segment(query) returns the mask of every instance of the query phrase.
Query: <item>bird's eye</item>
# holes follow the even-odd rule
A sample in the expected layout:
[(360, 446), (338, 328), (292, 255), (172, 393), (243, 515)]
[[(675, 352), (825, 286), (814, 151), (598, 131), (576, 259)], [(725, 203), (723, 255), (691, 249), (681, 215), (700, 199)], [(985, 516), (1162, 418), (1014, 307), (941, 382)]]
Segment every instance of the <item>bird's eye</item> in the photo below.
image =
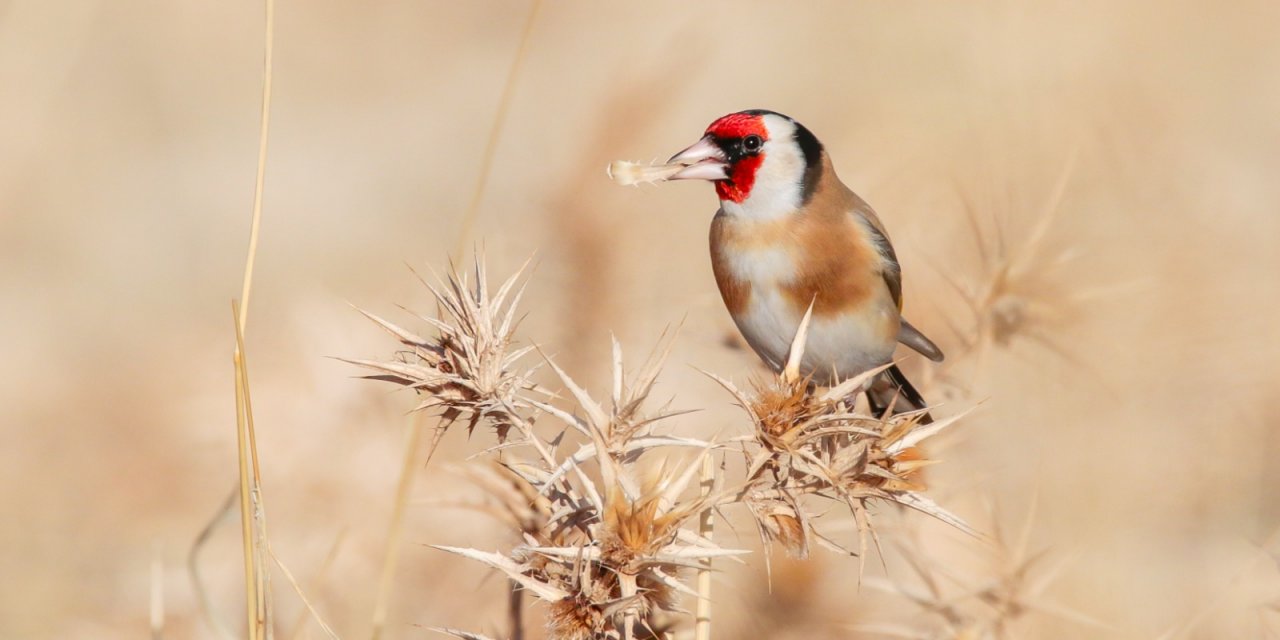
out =
[(756, 152), (762, 147), (763, 142), (760, 136), (752, 134), (745, 137), (743, 141), (743, 147), (748, 152)]

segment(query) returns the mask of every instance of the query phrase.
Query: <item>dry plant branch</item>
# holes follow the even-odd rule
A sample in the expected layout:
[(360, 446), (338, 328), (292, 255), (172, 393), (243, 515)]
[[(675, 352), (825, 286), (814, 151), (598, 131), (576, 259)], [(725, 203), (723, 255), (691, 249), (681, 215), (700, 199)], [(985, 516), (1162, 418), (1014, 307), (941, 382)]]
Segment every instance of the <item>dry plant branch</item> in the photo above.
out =
[(203, 618), (217, 636), (226, 640), (231, 640), (234, 636), (233, 632), (217, 614), (210, 597), (199, 564), (200, 553), (221, 524), (227, 521), (235, 510), (239, 496), (239, 484), (237, 478), (237, 483), (227, 494), (224, 500), (194, 540), (187, 554), (187, 566), (193, 589)]
[[(245, 573), (246, 620), (249, 639), (254, 640), (272, 636), (271, 617), (270, 571), (265, 558), (266, 550), (265, 508), (261, 491), (261, 478), (252, 413), (244, 339), (261, 223), (262, 206), (269, 135), (274, 33), (274, 0), (265, 0), (263, 83), (259, 143), (250, 233), (240, 303), (232, 302), (235, 343), (233, 358), (235, 382), (237, 449), (239, 472), (238, 488)], [(197, 559), (200, 546), (209, 539), (216, 524), (222, 521), (221, 510), (202, 531), (189, 555), (189, 563), (206, 616), (214, 621), (215, 630), (224, 633), (213, 614), (197, 570)], [(230, 507), (233, 501), (229, 499), (223, 508)]]
[(250, 640), (259, 640), (270, 636), (272, 627), (272, 610), (270, 588), (270, 572), (266, 559), (267, 551), (265, 513), (262, 491), (248, 375), (247, 354), (237, 318), (241, 316), (237, 305), (233, 301), (232, 308), (237, 348), (234, 355), (237, 426), (237, 449), (240, 474), (240, 504), (245, 562), (246, 605)]
[[(274, 39), (274, 0), (265, 0), (264, 48), (260, 130), (250, 230), (239, 309), (233, 310), (237, 340), (233, 361), (236, 372), (237, 430), (238, 454), (242, 467), (238, 486), (196, 539), (188, 556), (189, 569), (206, 619), (219, 634), (225, 637), (230, 633), (216, 618), (198, 569), (198, 552), (210, 538), (218, 523), (223, 522), (223, 516), (235, 503), (235, 495), (239, 492), (242, 518), (242, 534), (249, 531), (246, 482), (248, 477), (245, 467), (245, 417), (250, 414), (242, 403), (247, 397), (247, 374), (243, 364), (243, 335), (247, 329), (248, 306), (252, 290), (254, 268), (259, 240), (270, 124)], [(245, 543), (246, 569), (246, 601), (248, 601), (250, 637), (255, 637), (253, 630), (257, 627), (253, 611), (258, 607), (257, 584), (269, 582), (269, 578), (251, 577), (257, 567), (262, 567), (261, 558), (254, 562), (250, 535), (242, 535)], [(251, 430), (248, 437), (256, 478), (258, 466), (254, 436)], [(267, 606), (262, 603), (263, 617)]]
[(269, 137), (272, 89), (274, 34), (274, 0), (265, 0), (264, 51), (263, 73), (259, 144), (249, 243), (244, 273), (238, 320), (239, 329), (243, 334), (247, 328), (247, 318), (260, 229)]
[[(315, 586), (322, 584), (328, 571), (335, 559), (345, 539), (345, 530), (336, 536), (329, 550), (321, 564), (314, 579)], [(299, 612), (292, 626), (292, 631), (286, 636), (291, 640), (296, 640), (301, 633), (309, 616), (315, 617), (318, 622), (321, 618), (313, 612), (312, 607), (307, 606)], [(303, 596), (300, 588), (298, 596)]]
[(328, 636), (333, 640), (338, 640), (338, 636), (318, 612), (292, 573), (268, 545), (267, 552), (271, 558), (283, 573), (304, 605), (304, 612), (309, 613), (313, 617), (324, 632)]

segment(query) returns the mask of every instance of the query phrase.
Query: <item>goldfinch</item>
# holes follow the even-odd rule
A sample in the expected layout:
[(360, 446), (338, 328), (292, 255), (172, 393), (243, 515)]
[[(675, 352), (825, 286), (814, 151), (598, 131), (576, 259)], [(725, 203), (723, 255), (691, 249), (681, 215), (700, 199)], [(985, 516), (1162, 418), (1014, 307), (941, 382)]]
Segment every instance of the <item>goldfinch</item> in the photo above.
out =
[[(813, 133), (792, 118), (768, 110), (751, 110), (725, 115), (712, 123), (698, 142), (674, 155), (667, 164), (684, 166), (667, 179), (696, 179), (712, 181), (720, 203), (710, 227), (710, 248), (714, 276), (727, 309), (748, 344), (775, 373), (786, 365), (789, 349), (804, 314), (812, 303), (813, 312), (799, 373), (826, 387), (890, 362), (899, 341), (937, 363), (944, 358), (938, 347), (902, 317), (902, 272), (886, 230), (870, 206), (838, 179), (828, 154)], [(924, 400), (895, 364), (878, 376), (865, 390), (872, 410), (879, 416), (893, 406), (894, 413), (928, 408)]]

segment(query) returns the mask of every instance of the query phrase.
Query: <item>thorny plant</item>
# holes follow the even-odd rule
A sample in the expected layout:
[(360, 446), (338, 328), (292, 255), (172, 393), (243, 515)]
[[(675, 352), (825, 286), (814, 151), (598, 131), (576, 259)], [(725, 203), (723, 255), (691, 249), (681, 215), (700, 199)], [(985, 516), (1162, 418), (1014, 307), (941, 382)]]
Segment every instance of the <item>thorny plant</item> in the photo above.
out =
[[(727, 380), (711, 374), (747, 412), (750, 432), (721, 442), (674, 435), (665, 425), (681, 412), (649, 408), (647, 402), (672, 343), (667, 337), (636, 372), (626, 371), (620, 346), (614, 341), (610, 398), (600, 403), (549, 358), (545, 360), (573, 403), (568, 409), (532, 380), (534, 366), (522, 364), (531, 347), (513, 348), (522, 269), (490, 294), (482, 261), (476, 259), (473, 284), (455, 270), (442, 282), (429, 286), (441, 311), (438, 318), (420, 318), (438, 333), (430, 340), (369, 313), (365, 314), (405, 346), (392, 361), (350, 361), (374, 372), (367, 377), (411, 388), (424, 398), (417, 409), (439, 411), (442, 431), (463, 418), (471, 431), (482, 421), (496, 429), (497, 441), (470, 474), (493, 498), (485, 507), (517, 532), (520, 543), (505, 553), (454, 547), (436, 547), (477, 561), (505, 574), (517, 586), (546, 602), (550, 637), (573, 640), (670, 637), (671, 614), (680, 613), (680, 596), (699, 596), (687, 583), (688, 574), (713, 558), (739, 556), (747, 551), (722, 547), (693, 527), (701, 513), (737, 505), (750, 513), (766, 546), (777, 540), (790, 554), (804, 558), (813, 542), (865, 561), (869, 539), (876, 539), (869, 503), (875, 500), (907, 505), (970, 533), (968, 525), (927, 498), (918, 471), (930, 463), (916, 445), (955, 423), (955, 417), (922, 424), (919, 412), (879, 417), (857, 413), (851, 399), (875, 371), (819, 391), (796, 373), (808, 326), (807, 314), (794, 341), (787, 369), (745, 393)], [(846, 506), (858, 524), (858, 551), (852, 551), (816, 529), (817, 500)], [(692, 491), (706, 458), (740, 451), (746, 463), (746, 476), (734, 484), (718, 476), (709, 491)], [(533, 426), (544, 416), (561, 425), (558, 431), (540, 435)], [(483, 638), (470, 632), (442, 630), (462, 638)]]
[(438, 331), (436, 338), (427, 339), (362, 310), (364, 315), (388, 331), (406, 347), (391, 361), (346, 360), (351, 363), (380, 372), (367, 378), (391, 382), (417, 390), (425, 398), (414, 410), (440, 409), (447, 426), (460, 418), (467, 418), (469, 432), (482, 420), (487, 420), (495, 428), (499, 441), (504, 441), (513, 423), (511, 417), (518, 402), (517, 391), (529, 388), (528, 378), (532, 370), (517, 370), (517, 363), (532, 347), (510, 350), (518, 323), (515, 312), (524, 287), (513, 292), (519, 273), (490, 296), (483, 264), (476, 262), (476, 287), (470, 291), (465, 280), (456, 273), (438, 287), (424, 280), (438, 304), (440, 318), (417, 316)]
[(1007, 540), (993, 515), (989, 569), (979, 575), (963, 575), (928, 554), (912, 527), (896, 537), (894, 545), (914, 575), (916, 584), (871, 577), (866, 581), (869, 587), (907, 600), (923, 613), (924, 625), (908, 626), (892, 623), (859, 624), (855, 629), (880, 636), (916, 640), (1013, 640), (1015, 623), (1033, 613), (1097, 629), (1107, 625), (1049, 599), (1043, 594), (1067, 564), (1064, 560), (1050, 561), (1048, 550), (1032, 552), (1029, 545), (1035, 510), (1034, 502), (1016, 540)]
[[(875, 539), (868, 502), (874, 499), (895, 503), (922, 511), (967, 532), (974, 533), (962, 520), (946, 511), (921, 493), (925, 487), (917, 471), (932, 463), (916, 445), (956, 423), (958, 416), (923, 424), (923, 410), (881, 418), (855, 412), (853, 398), (882, 368), (868, 371), (821, 392), (814, 391), (809, 381), (797, 375), (810, 317), (807, 313), (791, 347), (787, 365), (778, 377), (755, 385), (754, 393), (745, 393), (724, 378), (708, 374), (730, 392), (748, 415), (754, 432), (734, 440), (742, 443), (747, 465), (746, 481), (728, 500), (745, 504), (753, 515), (763, 542), (779, 541), (792, 557), (807, 558), (810, 540), (837, 551), (859, 557), (860, 573), (867, 557), (868, 538)], [(859, 550), (854, 553), (814, 529), (812, 512), (803, 502), (809, 496), (846, 505), (858, 525)]]
[[(1063, 202), (1075, 167), (1078, 148), (1070, 153), (1042, 205), (1034, 214), (1035, 226), (1016, 242), (1008, 242), (1006, 225), (998, 214), (989, 222), (983, 223), (981, 211), (1000, 211), (999, 199), (978, 204), (967, 189), (961, 192), (965, 217), (979, 260), (978, 271), (967, 277), (954, 278), (949, 271), (935, 264), (935, 271), (959, 295), (972, 319), (967, 327), (957, 326), (944, 318), (959, 341), (959, 355), (972, 355), (977, 370), (981, 371), (992, 352), (1024, 341), (1038, 345), (1065, 361), (1087, 370), (1093, 369), (1054, 339), (1054, 334), (1072, 323), (1089, 303), (1132, 287), (1135, 283), (1110, 283), (1083, 287), (1065, 277), (1080, 261), (1080, 255), (1072, 249), (1055, 249), (1050, 234), (1063, 209)], [(966, 358), (954, 356), (948, 360), (953, 365), (965, 362)]]

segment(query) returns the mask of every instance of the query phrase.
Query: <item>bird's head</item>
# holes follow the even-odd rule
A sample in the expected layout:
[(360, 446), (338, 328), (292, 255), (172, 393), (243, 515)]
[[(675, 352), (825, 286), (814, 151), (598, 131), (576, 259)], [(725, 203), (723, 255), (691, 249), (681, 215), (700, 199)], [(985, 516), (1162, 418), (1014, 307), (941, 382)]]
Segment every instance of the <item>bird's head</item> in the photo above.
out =
[(788, 116), (765, 110), (749, 110), (723, 116), (712, 123), (698, 142), (673, 156), (668, 162), (688, 165), (669, 179), (699, 179), (712, 181), (726, 213), (756, 218), (773, 218), (796, 210), (808, 200), (816, 187), (823, 168), (823, 146), (808, 129)]

